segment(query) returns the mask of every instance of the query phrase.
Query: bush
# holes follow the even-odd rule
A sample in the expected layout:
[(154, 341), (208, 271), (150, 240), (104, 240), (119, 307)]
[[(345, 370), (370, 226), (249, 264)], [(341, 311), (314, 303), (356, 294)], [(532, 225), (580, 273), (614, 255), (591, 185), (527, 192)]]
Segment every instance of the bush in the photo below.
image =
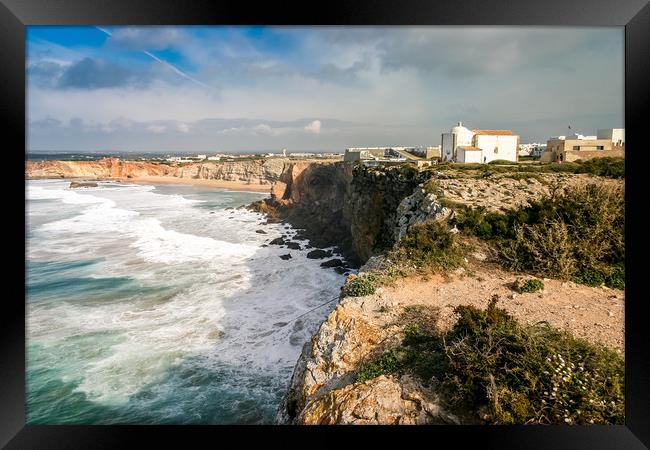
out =
[(353, 278), (343, 286), (341, 294), (342, 297), (360, 297), (374, 294), (377, 286), (377, 279), (373, 274), (365, 273)]
[(404, 340), (400, 346), (387, 352), (376, 361), (365, 366), (357, 376), (357, 381), (364, 381), (382, 374), (412, 372), (422, 378), (423, 382), (431, 381), (449, 409), (460, 411), (476, 411), (487, 406), (489, 411), (488, 422), (497, 424), (624, 424), (624, 365), (622, 357), (615, 352), (599, 345), (595, 345), (545, 325), (523, 326), (503, 309), (496, 308), (497, 300), (494, 296), (487, 309), (480, 310), (471, 306), (460, 306), (455, 309), (458, 319), (453, 328), (441, 337), (418, 326), (407, 327)]
[(566, 192), (554, 193), (531, 204), (527, 207), (505, 213), (488, 213), (482, 208), (458, 208), (454, 222), (458, 228), (491, 243), (498, 249), (503, 264), (510, 269), (530, 272), (543, 276), (574, 281), (592, 286), (604, 283), (608, 286), (622, 289), (624, 285), (624, 187), (619, 185), (589, 184)]
[(533, 293), (544, 289), (544, 285), (543, 281), (538, 279), (532, 278), (525, 281), (521, 280), (517, 280), (514, 285), (515, 291), (519, 293)]
[(411, 262), (420, 267), (449, 270), (459, 267), (463, 262), (463, 253), (455, 238), (454, 234), (449, 231), (446, 223), (438, 222), (426, 222), (411, 226), (406, 234), (400, 241), (397, 248), (388, 256), (392, 259)]
[(488, 163), (488, 164), (493, 165), (516, 165), (517, 163), (516, 161), (512, 161), (500, 159), (496, 159), (498, 160), (493, 160)]
[(606, 283), (610, 286), (624, 286), (624, 194), (622, 186), (614, 186), (591, 184), (554, 196), (548, 197), (532, 204), (527, 210), (527, 221), (513, 221), (514, 238), (500, 244), (500, 252), (505, 265), (516, 270), (526, 270), (540, 275), (565, 279), (572, 279), (583, 284), (594, 285)]

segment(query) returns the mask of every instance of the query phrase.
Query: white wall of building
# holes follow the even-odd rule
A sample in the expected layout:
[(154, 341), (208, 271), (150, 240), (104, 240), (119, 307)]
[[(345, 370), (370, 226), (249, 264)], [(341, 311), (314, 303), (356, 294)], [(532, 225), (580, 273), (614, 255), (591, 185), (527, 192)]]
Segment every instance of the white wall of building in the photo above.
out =
[(483, 158), (480, 162), (488, 163), (494, 160), (500, 160), (517, 161), (518, 136), (514, 135), (482, 135), (478, 134), (476, 138), (475, 146), (482, 149)]
[(482, 151), (474, 150), (466, 150), (460, 147), (457, 150), (457, 162), (462, 163), (482, 163)]

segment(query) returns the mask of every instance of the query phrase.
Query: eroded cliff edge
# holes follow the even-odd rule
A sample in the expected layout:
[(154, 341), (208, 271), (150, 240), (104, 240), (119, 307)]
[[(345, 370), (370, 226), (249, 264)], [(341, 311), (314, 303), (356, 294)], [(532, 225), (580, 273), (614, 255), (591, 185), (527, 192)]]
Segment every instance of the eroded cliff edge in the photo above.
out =
[(257, 160), (226, 162), (206, 162), (183, 164), (169, 163), (158, 163), (139, 161), (122, 160), (117, 158), (106, 158), (96, 161), (26, 161), (25, 173), (27, 179), (58, 178), (117, 179), (125, 179), (156, 176), (197, 179), (233, 181), (240, 181), (253, 184), (269, 185), (278, 180), (283, 172), (291, 164), (287, 158), (271, 158), (264, 160)]
[[(490, 417), (483, 409), (468, 411), (448, 410), (444, 392), (436, 390), (434, 382), (421, 380), (408, 374), (383, 375), (363, 381), (357, 379), (359, 370), (404, 340), (407, 314), (415, 310), (441, 333), (448, 330), (455, 321), (455, 307), (463, 304), (485, 309), (492, 295), (506, 300), (502, 306), (522, 323), (533, 324), (542, 321), (593, 343), (603, 344), (619, 352), (623, 352), (623, 319), (624, 291), (603, 286), (592, 287), (561, 280), (544, 279), (545, 287), (541, 293), (514, 294), (511, 287), (519, 275), (501, 268), (487, 245), (475, 240), (465, 259), (466, 265), (457, 271), (430, 279), (415, 277), (402, 278), (392, 287), (381, 287), (373, 295), (343, 297), (309, 342), (305, 344), (278, 412), (277, 422), (285, 424), (471, 424), (490, 423)], [(603, 179), (584, 174), (538, 174), (515, 178), (508, 174), (491, 174), (489, 180), (479, 175), (445, 174), (431, 170), (420, 171), (410, 166), (375, 168), (340, 164), (322, 168), (305, 168), (275, 185), (272, 198), (258, 203), (257, 208), (279, 218), (294, 217), (298, 221), (308, 218), (313, 229), (320, 227), (330, 240), (345, 239), (363, 264), (358, 274), (380, 272), (385, 262), (382, 251), (391, 247), (415, 223), (448, 219), (454, 216), (454, 204), (485, 207), (491, 211), (502, 211), (523, 206), (553, 191), (559, 183), (569, 189), (586, 183), (621, 184), (620, 180)]]

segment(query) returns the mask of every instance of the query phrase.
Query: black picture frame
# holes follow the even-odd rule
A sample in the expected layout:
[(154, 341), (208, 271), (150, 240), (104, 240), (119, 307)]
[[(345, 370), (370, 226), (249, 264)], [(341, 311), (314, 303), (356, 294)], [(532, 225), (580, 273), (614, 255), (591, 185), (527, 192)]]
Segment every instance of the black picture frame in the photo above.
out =
[[(137, 2), (122, 0), (0, 0), (0, 109), (3, 120), (2, 156), (8, 163), (10, 177), (5, 188), (16, 209), (4, 221), (6, 239), (14, 244), (7, 261), (0, 328), (2, 355), (0, 359), (0, 444), (10, 449), (65, 448), (119, 448), (133, 446), (136, 440), (152, 445), (159, 442), (185, 447), (197, 447), (200, 439), (210, 447), (226, 445), (222, 434), (229, 430), (247, 441), (254, 434), (279, 433), (286, 444), (325, 446), (327, 438), (339, 439), (339, 435), (376, 434), (382, 439), (424, 439), (432, 445), (443, 445), (440, 438), (450, 441), (455, 448), (470, 444), (475, 448), (574, 449), (641, 449), (650, 447), (650, 341), (644, 308), (647, 297), (643, 283), (645, 237), (643, 217), (645, 201), (644, 159), (650, 150), (642, 141), (644, 111), (650, 98), (650, 4), (645, 0), (548, 0), (544, 1), (466, 0), (425, 1), (421, 0), (351, 0), (312, 4), (305, 2), (269, 2), (253, 4), (231, 0), (149, 0)], [(24, 248), (20, 243), (25, 234), (24, 171), (19, 170), (21, 158), (18, 148), (25, 145), (25, 25), (52, 25), (245, 24), (304, 25), (533, 25), (558, 26), (625, 26), (625, 122), (627, 147), (626, 182), (626, 215), (627, 263), (625, 322), (626, 336), (626, 426), (541, 426), (475, 427), (471, 426), (401, 427), (296, 427), (100, 426), (25, 426), (25, 361)]]

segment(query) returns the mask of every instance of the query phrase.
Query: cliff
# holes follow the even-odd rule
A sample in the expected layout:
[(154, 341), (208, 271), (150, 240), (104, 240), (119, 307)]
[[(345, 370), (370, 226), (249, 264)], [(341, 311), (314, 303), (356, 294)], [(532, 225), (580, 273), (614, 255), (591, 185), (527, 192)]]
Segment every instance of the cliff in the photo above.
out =
[(270, 184), (278, 180), (280, 176), (289, 164), (288, 159), (280, 158), (271, 158), (263, 160), (257, 160), (226, 162), (212, 162), (190, 163), (184, 165), (121, 160), (117, 158), (106, 158), (96, 161), (26, 161), (25, 177), (29, 179), (48, 178), (78, 178), (101, 179), (116, 179), (155, 176), (165, 176), (181, 178), (206, 179), (232, 181), (243, 181), (249, 183)]
[(309, 238), (317, 247), (337, 246), (351, 262), (362, 263), (373, 255), (391, 246), (394, 242), (394, 229), (397, 225), (398, 217), (397, 207), (404, 198), (412, 194), (415, 188), (431, 175), (410, 167), (372, 168), (340, 162), (330, 164), (299, 162), (289, 164), (272, 187), (270, 198), (252, 204), (253, 208), (269, 215), (272, 220), (285, 220), (304, 230), (302, 234)]
[[(603, 344), (623, 352), (623, 291), (604, 287), (592, 287), (544, 278), (545, 288), (541, 293), (513, 294), (511, 287), (520, 275), (501, 269), (488, 246), (475, 241), (466, 243), (473, 250), (466, 255), (466, 266), (446, 275), (429, 278), (409, 277), (397, 280), (395, 285), (381, 287), (372, 295), (343, 298), (303, 349), (277, 416), (278, 424), (489, 424), (489, 418), (482, 409), (462, 412), (447, 410), (443, 392), (439, 392), (435, 382), (421, 380), (411, 375), (385, 375), (359, 382), (355, 377), (366, 365), (403, 341), (409, 310), (428, 311), (426, 319), (440, 332), (448, 330), (456, 320), (454, 308), (462, 304), (485, 308), (493, 294), (507, 300), (502, 304), (507, 311), (523, 323), (534, 324), (543, 321), (592, 342)], [(358, 273), (371, 272), (385, 264), (381, 253), (400, 239), (413, 224), (453, 217), (454, 212), (449, 205), (458, 204), (498, 211), (519, 207), (552, 191), (559, 182), (568, 188), (595, 180), (590, 175), (544, 174), (519, 175), (497, 174), (487, 179), (480, 174), (422, 171), (407, 166), (375, 168), (339, 163), (325, 167), (305, 166), (286, 174), (273, 187), (273, 197), (257, 204), (257, 208), (279, 218), (294, 220), (321, 233), (334, 244), (345, 242), (364, 265)], [(617, 183), (621, 181), (599, 179), (603, 183)]]

